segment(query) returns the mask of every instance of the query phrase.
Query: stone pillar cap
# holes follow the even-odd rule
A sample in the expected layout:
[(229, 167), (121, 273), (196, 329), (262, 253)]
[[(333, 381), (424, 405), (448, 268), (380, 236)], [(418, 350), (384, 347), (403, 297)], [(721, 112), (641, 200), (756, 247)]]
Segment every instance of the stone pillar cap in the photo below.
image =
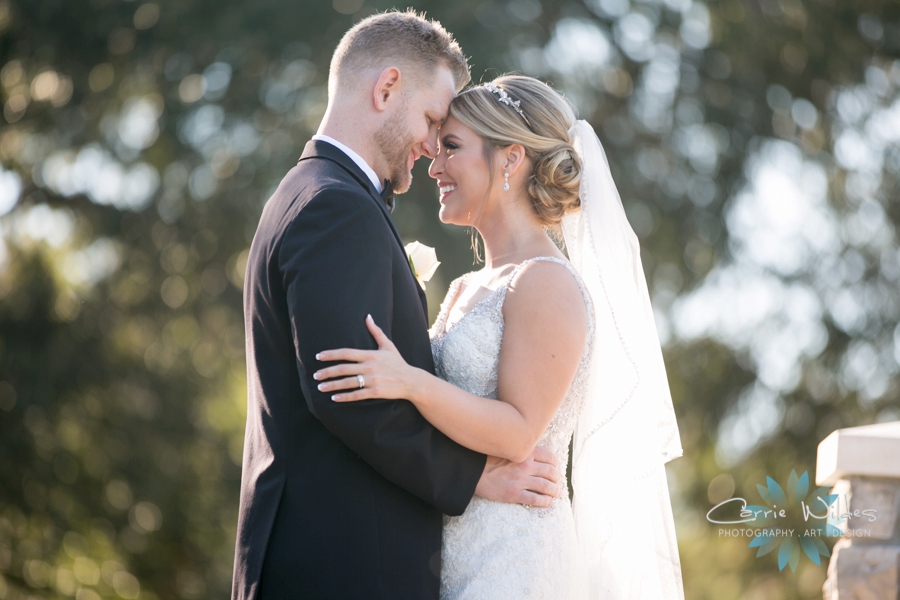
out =
[(834, 431), (818, 445), (817, 458), (816, 485), (832, 485), (840, 479), (850, 476), (860, 476), (900, 478), (900, 421), (841, 429)]

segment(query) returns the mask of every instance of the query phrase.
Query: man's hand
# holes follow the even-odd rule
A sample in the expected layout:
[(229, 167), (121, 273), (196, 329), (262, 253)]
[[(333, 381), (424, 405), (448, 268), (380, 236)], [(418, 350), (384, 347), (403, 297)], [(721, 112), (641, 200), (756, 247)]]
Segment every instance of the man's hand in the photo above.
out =
[(547, 448), (536, 447), (529, 458), (521, 463), (517, 463), (491, 456), (488, 457), (484, 471), (474, 493), (487, 499), (507, 503), (517, 503), (537, 507), (549, 507), (560, 491), (559, 487), (560, 476), (557, 459)]

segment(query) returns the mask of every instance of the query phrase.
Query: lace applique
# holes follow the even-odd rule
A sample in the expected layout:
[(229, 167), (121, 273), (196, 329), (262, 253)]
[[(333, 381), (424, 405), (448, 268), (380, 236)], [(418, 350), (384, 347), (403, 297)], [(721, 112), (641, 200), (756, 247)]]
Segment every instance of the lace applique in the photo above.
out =
[[(576, 598), (581, 594), (570, 587), (580, 579), (572, 574), (579, 562), (569, 497), (557, 498), (549, 509), (538, 509), (489, 501), (476, 496), (462, 516), (445, 518), (444, 527), (441, 599), (446, 600), (485, 598), (520, 598), (537, 599)], [(435, 365), (438, 376), (466, 391), (485, 398), (497, 399), (498, 368), (504, 325), (502, 308), (509, 287), (524, 266), (539, 259), (563, 264), (576, 279), (587, 307), (588, 327), (584, 351), (575, 377), (566, 397), (538, 443), (552, 451), (562, 465), (567, 464), (569, 445), (578, 417), (584, 405), (585, 372), (593, 347), (594, 320), (591, 300), (579, 275), (568, 262), (554, 257), (537, 257), (520, 263), (504, 280), (501, 285), (447, 328), (448, 313), (467, 275), (453, 281), (430, 333)], [(568, 489), (563, 472), (562, 489)]]

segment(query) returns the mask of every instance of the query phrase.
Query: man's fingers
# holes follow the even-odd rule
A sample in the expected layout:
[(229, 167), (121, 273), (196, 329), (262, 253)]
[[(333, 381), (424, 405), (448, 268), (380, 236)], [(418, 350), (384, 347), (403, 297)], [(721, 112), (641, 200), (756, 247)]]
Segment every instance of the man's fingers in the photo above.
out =
[(518, 502), (529, 506), (543, 508), (549, 508), (552, 504), (553, 497), (539, 494), (525, 490), (522, 490), (518, 496)]
[(539, 477), (532, 477), (528, 479), (527, 487), (527, 491), (536, 492), (542, 495), (554, 497), (558, 497), (560, 485)]
[(561, 478), (558, 467), (557, 466), (542, 462), (532, 461), (530, 464), (530, 475), (548, 480), (555, 483), (559, 482)]
[(536, 446), (532, 454), (532, 459), (538, 462), (550, 464), (554, 466), (558, 466), (558, 461), (554, 453), (545, 447), (541, 446)]

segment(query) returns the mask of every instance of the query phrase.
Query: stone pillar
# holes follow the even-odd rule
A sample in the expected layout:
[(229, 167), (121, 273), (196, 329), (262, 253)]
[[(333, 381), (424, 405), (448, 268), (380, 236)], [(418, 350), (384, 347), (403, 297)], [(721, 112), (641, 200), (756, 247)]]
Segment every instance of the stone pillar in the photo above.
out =
[(837, 508), (840, 514), (850, 513), (842, 528), (844, 535), (834, 546), (823, 590), (824, 600), (900, 600), (900, 484), (900, 421), (838, 430), (834, 432), (818, 445), (816, 484), (833, 486), (831, 493), (839, 495)]

